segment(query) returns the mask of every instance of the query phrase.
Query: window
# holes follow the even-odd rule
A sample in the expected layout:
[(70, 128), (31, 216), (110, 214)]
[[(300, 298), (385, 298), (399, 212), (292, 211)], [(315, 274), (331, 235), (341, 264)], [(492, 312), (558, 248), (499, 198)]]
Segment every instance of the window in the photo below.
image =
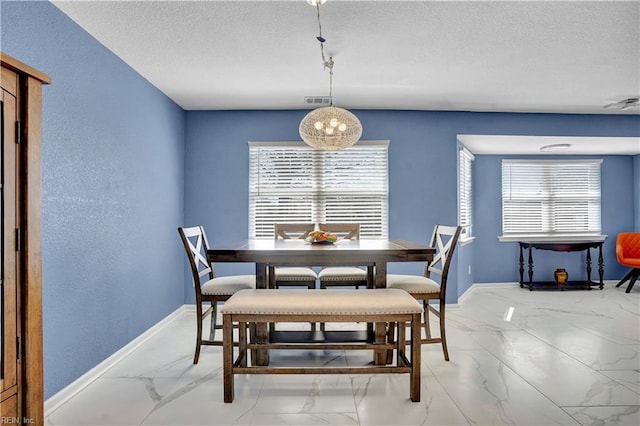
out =
[(503, 237), (522, 235), (533, 236), (586, 236), (599, 235), (601, 231), (600, 208), (600, 167), (603, 160), (503, 160), (502, 165)]
[(361, 224), (361, 238), (388, 238), (388, 141), (361, 141), (352, 147), (339, 151), (319, 151), (297, 142), (285, 143), (249, 142), (250, 160), (249, 199), (249, 234), (251, 238), (273, 238), (273, 222), (356, 222)]
[(473, 211), (472, 172), (472, 168), (474, 157), (468, 150), (463, 148), (459, 152), (459, 189), (458, 193), (459, 219), (458, 223), (462, 226), (461, 238), (471, 238), (473, 234), (472, 230), (473, 220)]

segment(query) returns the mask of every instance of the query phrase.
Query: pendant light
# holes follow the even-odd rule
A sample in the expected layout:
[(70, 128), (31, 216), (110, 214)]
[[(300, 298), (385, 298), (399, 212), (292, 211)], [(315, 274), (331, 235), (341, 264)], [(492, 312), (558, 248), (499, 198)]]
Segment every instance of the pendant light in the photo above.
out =
[(325, 69), (329, 69), (330, 81), (329, 95), (330, 99), (330, 106), (316, 109), (310, 112), (304, 117), (299, 126), (299, 132), (303, 142), (316, 149), (333, 151), (343, 149), (353, 145), (359, 140), (362, 134), (362, 126), (358, 118), (348, 110), (333, 106), (333, 98), (332, 93), (334, 60), (330, 57), (327, 62), (324, 52), (324, 44), (325, 40), (322, 35), (320, 19), (320, 6), (325, 0), (307, 0), (308, 4), (316, 5), (319, 34), (316, 38), (320, 43), (322, 61)]

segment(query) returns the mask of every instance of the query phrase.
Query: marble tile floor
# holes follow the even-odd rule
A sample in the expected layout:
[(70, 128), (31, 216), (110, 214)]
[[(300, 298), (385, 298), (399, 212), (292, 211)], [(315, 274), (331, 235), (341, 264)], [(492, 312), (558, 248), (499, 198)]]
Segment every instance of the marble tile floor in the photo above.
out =
[[(609, 281), (603, 290), (551, 292), (522, 290), (516, 285), (475, 287), (460, 306), (447, 310), (447, 329), (451, 362), (444, 361), (440, 345), (424, 345), (422, 351), (422, 400), (417, 404), (408, 400), (409, 380), (407, 375), (256, 375), (236, 377), (236, 395), (233, 404), (223, 404), (221, 347), (204, 347), (198, 365), (193, 365), (195, 313), (185, 313), (45, 418), (48, 425), (430, 425), (640, 425), (640, 290), (628, 294)], [(273, 362), (328, 365), (365, 364), (372, 358), (368, 351), (301, 351), (272, 353)], [(508, 322), (505, 315), (511, 306), (513, 313)]]

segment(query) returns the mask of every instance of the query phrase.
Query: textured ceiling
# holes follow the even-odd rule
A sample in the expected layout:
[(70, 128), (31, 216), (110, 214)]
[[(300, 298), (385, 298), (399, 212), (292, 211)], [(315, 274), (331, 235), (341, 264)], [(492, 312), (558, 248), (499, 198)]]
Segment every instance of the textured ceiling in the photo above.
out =
[[(351, 109), (386, 109), (619, 114), (640, 114), (639, 106), (621, 110), (603, 108), (607, 104), (640, 95), (640, 0), (592, 1), (363, 1), (329, 0), (320, 9), (326, 56), (334, 57), (334, 104)], [(52, 3), (182, 107), (188, 110), (279, 109), (309, 109), (303, 97), (329, 95), (329, 73), (323, 69), (319, 45), (316, 9), (302, 0), (276, 1), (56, 1)], [(569, 150), (554, 154), (640, 154), (640, 138), (575, 138), (463, 135), (458, 138), (477, 154), (541, 154), (538, 147), (559, 141), (572, 144)]]
[[(640, 114), (638, 106), (622, 111), (603, 109), (605, 104), (640, 95), (640, 1), (466, 1), (329, 1), (320, 8), (326, 55), (334, 57), (334, 104), (348, 108), (480, 111)], [(304, 96), (329, 95), (329, 74), (322, 68), (315, 8), (300, 0), (282, 1), (52, 1), (55, 5), (184, 109), (305, 109)]]

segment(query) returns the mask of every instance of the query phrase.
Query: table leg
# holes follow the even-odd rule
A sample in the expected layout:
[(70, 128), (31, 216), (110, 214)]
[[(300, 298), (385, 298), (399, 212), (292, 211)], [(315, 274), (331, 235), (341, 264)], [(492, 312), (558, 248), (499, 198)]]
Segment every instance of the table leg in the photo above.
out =
[(256, 289), (265, 289), (269, 288), (269, 283), (268, 264), (264, 263), (256, 263)]
[[(269, 281), (268, 264), (264, 263), (256, 263), (256, 289), (267, 289)], [(251, 350), (252, 363), (258, 366), (267, 366), (269, 363), (269, 351), (264, 349)], [(268, 324), (264, 323), (255, 324), (255, 335), (256, 343), (267, 343), (269, 338)]]
[(367, 288), (370, 289), (375, 287), (375, 283), (374, 278), (375, 276), (374, 271), (374, 267), (373, 265), (369, 265), (368, 267), (367, 265)]
[(520, 287), (523, 288), (524, 286), (524, 262), (523, 247), (520, 243), (519, 250), (519, 267), (520, 283)]
[(387, 263), (385, 262), (376, 261), (375, 267), (374, 288), (386, 288)]
[(598, 263), (599, 281), (599, 287), (602, 291), (604, 285), (603, 281), (604, 273), (604, 264), (602, 252), (602, 244), (600, 244), (599, 247)]
[(529, 245), (528, 250), (528, 268), (529, 288), (531, 292), (533, 289), (533, 272), (534, 266), (532, 253), (532, 249), (531, 245)]
[(590, 248), (587, 248), (586, 264), (587, 282), (587, 286), (588, 290), (591, 290), (591, 274), (592, 270), (591, 263), (591, 259)]
[[(383, 261), (376, 261), (375, 268), (375, 283), (374, 288), (386, 288), (387, 263)], [(375, 337), (375, 343), (382, 344), (386, 343), (386, 323), (374, 323)], [(387, 350), (376, 350), (374, 353), (374, 365), (385, 365), (387, 362)]]

